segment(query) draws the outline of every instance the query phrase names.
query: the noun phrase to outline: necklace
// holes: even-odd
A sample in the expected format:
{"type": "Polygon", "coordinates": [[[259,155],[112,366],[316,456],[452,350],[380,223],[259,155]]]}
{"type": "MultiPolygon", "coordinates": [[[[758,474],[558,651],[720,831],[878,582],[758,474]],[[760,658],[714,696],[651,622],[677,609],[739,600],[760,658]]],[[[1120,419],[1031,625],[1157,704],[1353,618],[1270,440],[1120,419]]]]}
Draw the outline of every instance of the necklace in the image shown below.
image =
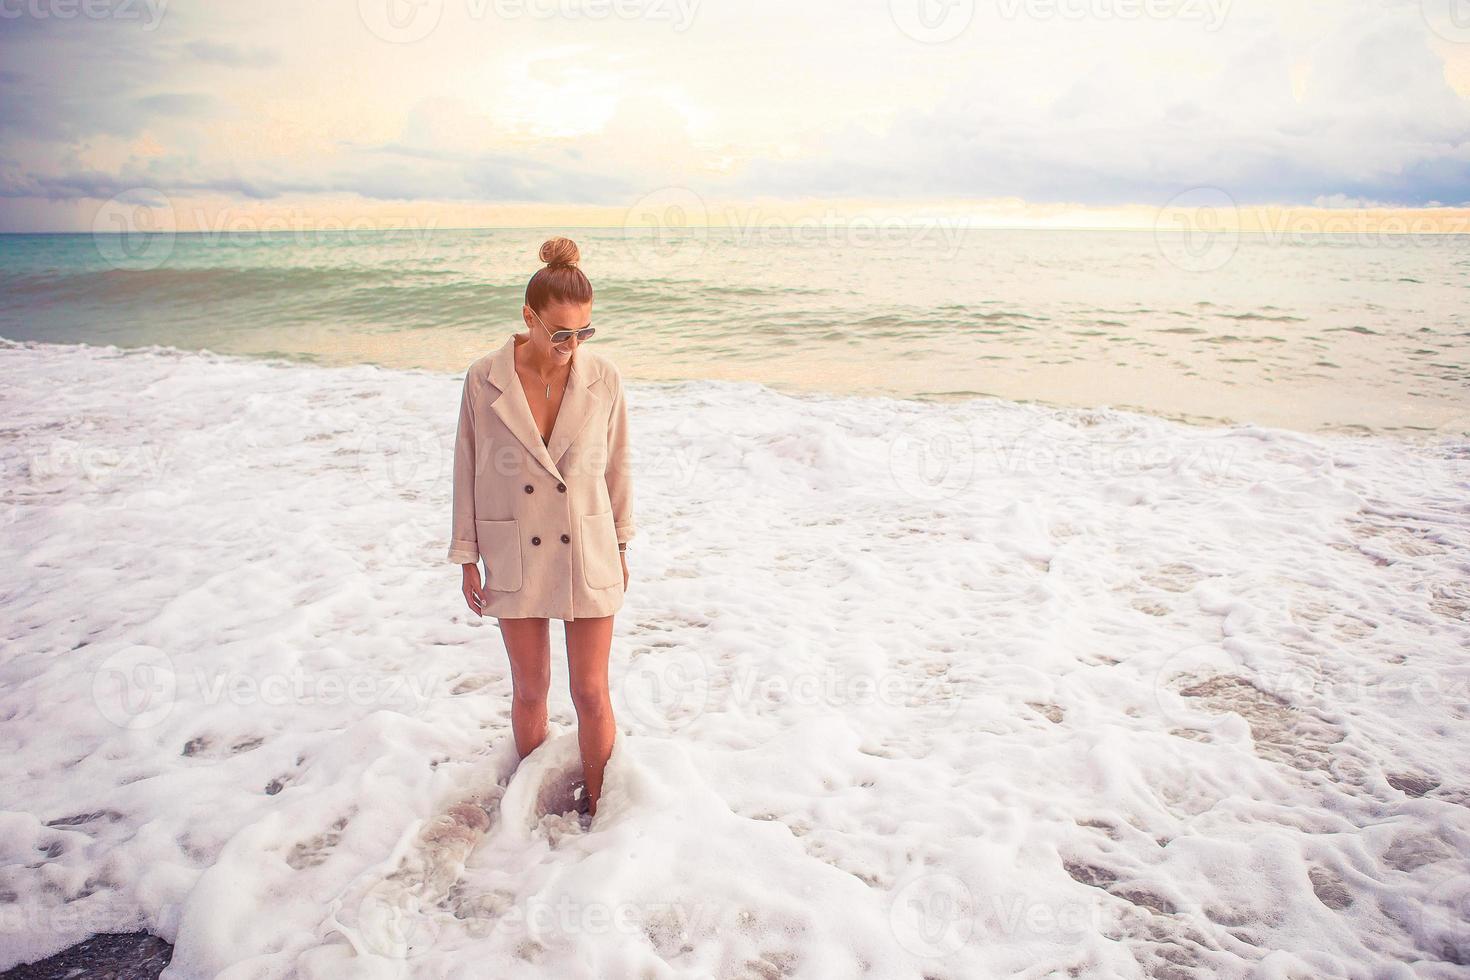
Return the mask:
{"type": "MultiPolygon", "coordinates": [[[[543,380],[545,391],[545,398],[549,403],[551,396],[551,383],[543,380]]],[[[517,366],[519,370],[519,365],[517,365],[517,366]]],[[[539,372],[535,372],[539,375],[539,372]]]]}
{"type": "Polygon", "coordinates": [[[551,390],[552,386],[550,382],[545,382],[545,397],[548,402],[551,396],[551,390]]]}
{"type": "MultiPolygon", "coordinates": [[[[551,396],[552,382],[540,377],[539,372],[536,372],[539,380],[543,382],[545,390],[545,398],[549,403],[551,396]]],[[[565,381],[565,377],[561,380],[565,381]]],[[[570,369],[568,368],[568,374],[570,369]]]]}

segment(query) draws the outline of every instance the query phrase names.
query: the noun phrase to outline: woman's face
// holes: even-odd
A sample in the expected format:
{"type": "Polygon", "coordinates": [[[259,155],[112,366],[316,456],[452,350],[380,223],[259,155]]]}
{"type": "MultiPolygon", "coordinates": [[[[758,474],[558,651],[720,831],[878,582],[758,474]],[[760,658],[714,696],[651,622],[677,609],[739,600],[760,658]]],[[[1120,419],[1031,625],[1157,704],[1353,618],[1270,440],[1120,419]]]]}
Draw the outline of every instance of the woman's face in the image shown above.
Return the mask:
{"type": "Polygon", "coordinates": [[[558,302],[549,303],[542,311],[534,311],[528,306],[523,307],[524,315],[532,340],[540,351],[557,364],[564,364],[569,360],[581,342],[574,335],[559,345],[552,345],[550,335],[560,330],[577,330],[590,325],[592,304],[591,301],[583,304],[558,302]]]}

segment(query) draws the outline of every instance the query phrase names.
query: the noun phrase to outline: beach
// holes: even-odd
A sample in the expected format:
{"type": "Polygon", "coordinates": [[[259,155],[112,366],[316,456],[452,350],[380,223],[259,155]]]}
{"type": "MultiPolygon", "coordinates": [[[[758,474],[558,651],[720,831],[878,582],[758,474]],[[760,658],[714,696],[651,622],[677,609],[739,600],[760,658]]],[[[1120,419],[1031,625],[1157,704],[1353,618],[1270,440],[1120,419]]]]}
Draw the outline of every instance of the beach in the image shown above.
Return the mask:
{"type": "Polygon", "coordinates": [[[166,977],[800,976],[1463,977],[1470,960],[1470,450],[1456,426],[1415,439],[1233,422],[1200,426],[1124,409],[776,388],[741,378],[628,381],[640,531],[629,547],[631,581],[612,644],[611,689],[620,728],[596,822],[585,828],[561,807],[578,767],[560,631],[553,628],[552,739],[516,770],[509,730],[510,676],[497,628],[465,610],[456,569],[446,563],[453,428],[463,368],[306,363],[302,358],[27,339],[0,343],[5,755],[6,939],[0,969],[48,955],[98,933],[145,930],[175,945],[166,977]]]}
{"type": "Polygon", "coordinates": [[[663,0],[358,0],[349,3],[0,0],[0,980],[1470,980],[1470,0],[1299,4],[1251,0],[904,0],[761,4],[663,0]]]}

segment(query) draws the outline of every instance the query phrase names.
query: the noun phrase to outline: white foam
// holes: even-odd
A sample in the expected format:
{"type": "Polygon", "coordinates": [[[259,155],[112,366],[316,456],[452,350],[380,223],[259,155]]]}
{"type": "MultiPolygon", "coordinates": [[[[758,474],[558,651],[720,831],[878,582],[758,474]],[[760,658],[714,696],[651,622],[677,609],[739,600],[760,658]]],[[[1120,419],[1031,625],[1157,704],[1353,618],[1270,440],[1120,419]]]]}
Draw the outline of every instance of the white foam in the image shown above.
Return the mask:
{"type": "Polygon", "coordinates": [[[1166,966],[1218,976],[1445,976],[1470,957],[1470,686],[1470,482],[1465,444],[1323,437],[1252,426],[1202,429],[1120,411],[1063,411],[993,400],[939,405],[888,399],[789,397],[749,383],[629,384],[640,532],[630,549],[632,584],[614,639],[610,682],[620,728],[595,822],[560,811],[579,772],[560,630],[554,630],[552,737],[517,769],[509,737],[509,676],[497,628],[464,610],[455,567],[443,563],[458,378],[364,367],[326,369],[157,350],[4,345],[0,711],[9,764],[0,813],[7,902],[1,970],[101,931],[146,927],[177,945],[168,976],[819,976],[1159,975],[1166,966]]]}

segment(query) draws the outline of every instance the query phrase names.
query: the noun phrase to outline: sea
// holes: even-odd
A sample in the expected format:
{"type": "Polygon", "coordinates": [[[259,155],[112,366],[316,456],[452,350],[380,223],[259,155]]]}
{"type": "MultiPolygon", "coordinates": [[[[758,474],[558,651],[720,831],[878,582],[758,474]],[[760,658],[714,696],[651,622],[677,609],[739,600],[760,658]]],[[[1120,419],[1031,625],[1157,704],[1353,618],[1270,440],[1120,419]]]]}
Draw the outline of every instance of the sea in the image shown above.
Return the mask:
{"type": "Polygon", "coordinates": [[[985,229],[937,221],[894,227],[844,224],[629,230],[619,228],[353,229],[318,231],[0,235],[0,337],[26,342],[172,348],[331,365],[365,364],[455,373],[523,327],[520,311],[540,242],[556,233],[575,239],[595,292],[592,342],[633,381],[716,379],[755,382],[786,393],[874,395],[923,400],[990,398],[1076,408],[1109,407],[1203,425],[1248,423],[1307,431],[1435,436],[1465,434],[1470,394],[1470,237],[1457,235],[1195,234],[1185,232],[985,229]]]}

